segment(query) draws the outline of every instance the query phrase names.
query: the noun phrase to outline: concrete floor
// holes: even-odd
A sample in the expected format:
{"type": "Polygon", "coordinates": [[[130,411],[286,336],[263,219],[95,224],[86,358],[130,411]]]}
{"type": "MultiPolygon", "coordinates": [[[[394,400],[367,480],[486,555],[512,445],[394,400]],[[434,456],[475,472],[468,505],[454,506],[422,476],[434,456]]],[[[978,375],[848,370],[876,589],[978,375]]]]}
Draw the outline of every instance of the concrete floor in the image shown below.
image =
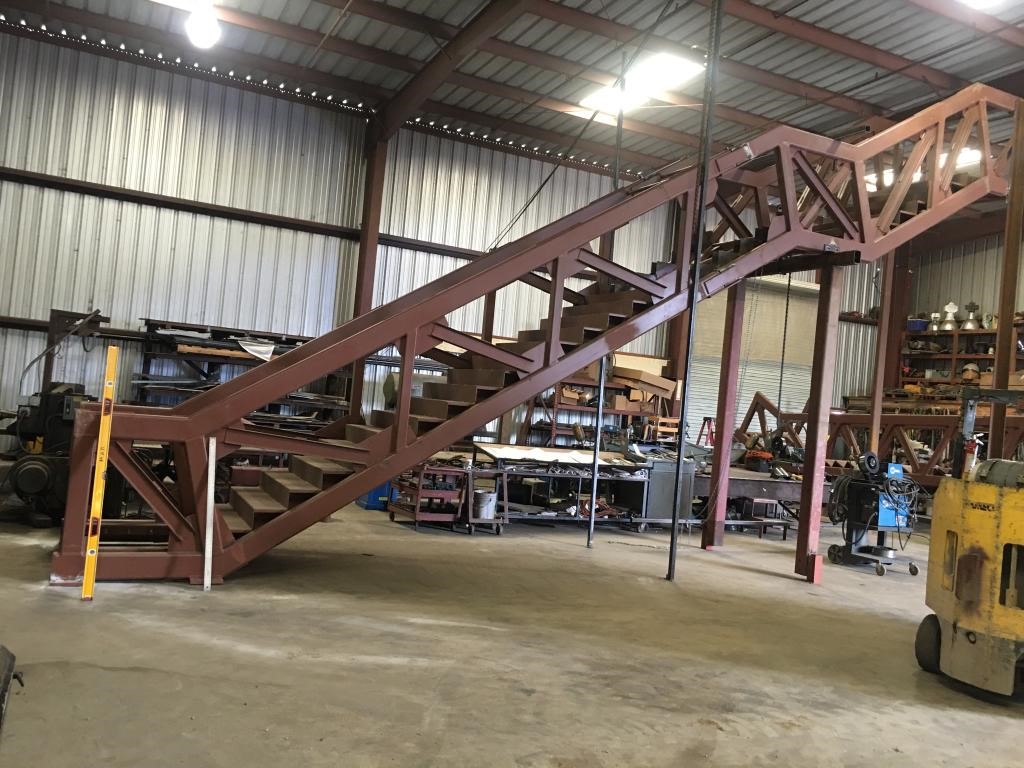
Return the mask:
{"type": "Polygon", "coordinates": [[[1023,704],[972,695],[961,687],[917,670],[911,646],[923,606],[924,578],[893,571],[881,580],[872,573],[826,565],[824,586],[813,588],[790,576],[793,544],[730,533],[725,550],[705,554],[684,539],[677,584],[664,582],[667,535],[599,532],[596,550],[586,551],[582,531],[516,528],[504,537],[414,531],[352,507],[267,557],[210,594],[177,584],[100,585],[96,603],[83,605],[73,590],[46,587],[47,555],[56,535],[13,526],[0,526],[0,640],[16,652],[28,686],[14,694],[0,748],[3,768],[215,766],[479,766],[498,767],[701,766],[1019,766],[1023,704]]]}

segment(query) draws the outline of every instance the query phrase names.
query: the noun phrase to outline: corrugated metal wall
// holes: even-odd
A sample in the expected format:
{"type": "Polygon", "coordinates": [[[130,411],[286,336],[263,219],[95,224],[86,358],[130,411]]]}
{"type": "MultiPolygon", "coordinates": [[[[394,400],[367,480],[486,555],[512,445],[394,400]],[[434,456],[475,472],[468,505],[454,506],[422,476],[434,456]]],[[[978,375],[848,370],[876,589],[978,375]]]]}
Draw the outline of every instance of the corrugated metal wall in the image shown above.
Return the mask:
{"type": "MultiPolygon", "coordinates": [[[[913,276],[911,306],[913,313],[941,312],[943,307],[951,301],[959,305],[962,316],[966,316],[964,306],[973,301],[979,305],[981,314],[995,313],[998,305],[999,278],[1004,247],[1002,234],[949,246],[921,256],[913,276]]],[[[1024,281],[1018,284],[1017,307],[1024,307],[1024,281]]]]}
{"type": "MultiPolygon", "coordinates": [[[[844,322],[840,322],[837,349],[837,362],[833,392],[833,406],[842,407],[844,396],[871,394],[877,335],[877,326],[844,322]]],[[[871,309],[879,305],[881,300],[878,286],[880,263],[862,263],[844,270],[844,286],[841,310],[847,312],[859,312],[866,316],[871,309]]]]}
{"type": "MultiPolygon", "coordinates": [[[[352,117],[12,37],[0,36],[0,163],[23,169],[200,201],[351,226],[358,225],[363,123],[352,117]]],[[[314,335],[351,315],[356,246],[342,240],[3,182],[0,186],[0,227],[8,235],[0,256],[4,280],[0,287],[0,313],[46,319],[51,307],[77,311],[102,310],[116,327],[137,328],[143,316],[314,335]]],[[[43,334],[0,330],[0,407],[14,407],[22,368],[45,346],[43,334]]],[[[84,383],[94,394],[101,376],[103,350],[86,351],[79,341],[68,342],[55,368],[55,379],[84,383]]],[[[140,370],[138,345],[124,344],[120,396],[129,398],[131,374],[140,370]]],[[[22,395],[38,389],[39,367],[19,386],[22,395]]]]}

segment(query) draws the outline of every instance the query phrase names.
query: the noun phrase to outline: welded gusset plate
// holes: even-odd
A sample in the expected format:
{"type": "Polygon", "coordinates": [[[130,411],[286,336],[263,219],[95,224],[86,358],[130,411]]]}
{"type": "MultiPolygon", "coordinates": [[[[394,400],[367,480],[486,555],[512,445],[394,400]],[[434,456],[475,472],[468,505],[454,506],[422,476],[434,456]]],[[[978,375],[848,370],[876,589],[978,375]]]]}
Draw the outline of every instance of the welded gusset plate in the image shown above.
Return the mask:
{"type": "Polygon", "coordinates": [[[3,724],[5,720],[6,713],[11,687],[13,683],[15,672],[15,656],[5,646],[0,646],[0,732],[2,732],[3,724]]]}

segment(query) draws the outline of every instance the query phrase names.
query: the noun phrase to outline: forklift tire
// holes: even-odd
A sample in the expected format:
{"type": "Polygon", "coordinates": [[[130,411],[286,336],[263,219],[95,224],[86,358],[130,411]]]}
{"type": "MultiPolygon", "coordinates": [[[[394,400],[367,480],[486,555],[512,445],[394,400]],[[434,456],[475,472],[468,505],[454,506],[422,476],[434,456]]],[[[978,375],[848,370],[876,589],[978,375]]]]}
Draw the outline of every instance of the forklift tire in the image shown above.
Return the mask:
{"type": "Polygon", "coordinates": [[[938,618],[934,614],[930,614],[923,619],[917,631],[915,642],[915,654],[918,664],[923,670],[935,674],[940,673],[941,628],[938,618]]]}

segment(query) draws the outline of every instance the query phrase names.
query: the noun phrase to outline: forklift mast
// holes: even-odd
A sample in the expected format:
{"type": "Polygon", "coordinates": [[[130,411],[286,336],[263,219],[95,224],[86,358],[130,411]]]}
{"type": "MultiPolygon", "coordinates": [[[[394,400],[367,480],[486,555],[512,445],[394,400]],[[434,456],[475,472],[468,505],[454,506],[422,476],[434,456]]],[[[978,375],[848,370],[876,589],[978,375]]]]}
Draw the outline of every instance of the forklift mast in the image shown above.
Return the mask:
{"type": "Polygon", "coordinates": [[[1024,391],[1018,390],[986,389],[973,386],[963,386],[956,389],[962,402],[960,432],[952,447],[952,477],[963,478],[972,470],[976,456],[977,442],[974,436],[978,402],[986,402],[1015,404],[1024,399],[1024,391]]]}

